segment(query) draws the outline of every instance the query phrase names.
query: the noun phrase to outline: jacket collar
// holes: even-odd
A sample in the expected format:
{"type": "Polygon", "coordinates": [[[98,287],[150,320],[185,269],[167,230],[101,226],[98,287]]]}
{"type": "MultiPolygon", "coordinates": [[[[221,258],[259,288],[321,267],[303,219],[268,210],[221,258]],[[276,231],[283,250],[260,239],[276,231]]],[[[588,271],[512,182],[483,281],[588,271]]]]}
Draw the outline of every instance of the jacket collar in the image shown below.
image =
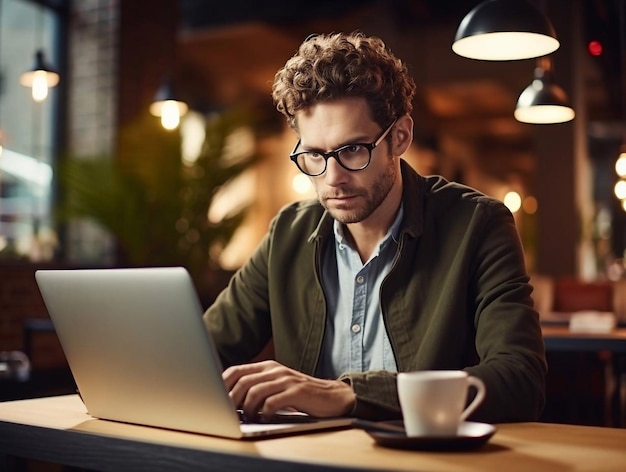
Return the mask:
{"type": "Polygon", "coordinates": [[[425,183],[424,178],[420,175],[403,159],[401,159],[401,171],[403,182],[403,193],[404,217],[401,227],[400,234],[405,233],[410,236],[417,237],[421,235],[423,231],[423,220],[425,204],[425,183]]]}

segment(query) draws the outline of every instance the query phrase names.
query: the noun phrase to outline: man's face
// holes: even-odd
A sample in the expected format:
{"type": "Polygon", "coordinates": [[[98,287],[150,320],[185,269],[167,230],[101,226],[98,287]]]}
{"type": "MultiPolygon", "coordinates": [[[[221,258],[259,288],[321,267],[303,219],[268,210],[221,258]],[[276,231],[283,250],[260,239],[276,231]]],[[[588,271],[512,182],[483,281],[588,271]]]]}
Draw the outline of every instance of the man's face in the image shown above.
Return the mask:
{"type": "MultiPolygon", "coordinates": [[[[326,171],[322,174],[311,179],[321,203],[338,222],[345,224],[357,223],[380,219],[381,207],[394,185],[398,184],[399,159],[391,155],[389,143],[385,140],[372,150],[370,165],[361,171],[350,171],[344,168],[332,157],[328,159],[326,171]]],[[[383,130],[371,117],[371,113],[365,100],[361,98],[347,98],[336,101],[318,104],[297,114],[297,119],[301,142],[298,150],[330,151],[351,143],[370,143],[376,140],[383,130]]]]}

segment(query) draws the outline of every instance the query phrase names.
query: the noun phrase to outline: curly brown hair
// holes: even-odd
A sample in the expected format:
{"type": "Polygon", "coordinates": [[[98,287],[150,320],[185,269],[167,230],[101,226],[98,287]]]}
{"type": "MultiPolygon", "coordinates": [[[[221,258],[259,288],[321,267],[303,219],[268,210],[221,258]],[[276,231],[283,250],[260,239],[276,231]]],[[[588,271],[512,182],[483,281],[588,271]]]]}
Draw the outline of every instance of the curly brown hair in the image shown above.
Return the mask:
{"type": "Polygon", "coordinates": [[[385,127],[395,118],[411,113],[413,105],[412,101],[415,94],[415,82],[409,74],[406,66],[388,49],[380,38],[366,36],[359,31],[350,33],[334,33],[309,36],[300,46],[298,52],[286,62],[285,66],[276,73],[272,93],[277,110],[283,114],[292,128],[298,129],[294,114],[319,102],[335,100],[344,97],[362,97],[366,99],[372,112],[373,118],[381,127],[385,127]]]}

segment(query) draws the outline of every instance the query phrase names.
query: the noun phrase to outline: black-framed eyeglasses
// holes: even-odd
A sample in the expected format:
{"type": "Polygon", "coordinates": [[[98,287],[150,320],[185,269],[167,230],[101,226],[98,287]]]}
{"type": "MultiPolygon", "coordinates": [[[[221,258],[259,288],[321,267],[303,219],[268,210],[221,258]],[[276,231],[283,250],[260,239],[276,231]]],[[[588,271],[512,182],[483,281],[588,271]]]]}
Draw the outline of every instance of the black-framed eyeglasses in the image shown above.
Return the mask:
{"type": "Polygon", "coordinates": [[[317,151],[308,151],[296,152],[301,142],[299,139],[290,155],[290,159],[296,164],[300,171],[309,176],[318,176],[322,174],[326,171],[328,159],[334,157],[343,168],[350,171],[359,171],[365,169],[370,164],[372,150],[378,146],[385,138],[398,120],[394,119],[388,127],[371,143],[355,143],[347,144],[335,150],[327,152],[317,151]]]}

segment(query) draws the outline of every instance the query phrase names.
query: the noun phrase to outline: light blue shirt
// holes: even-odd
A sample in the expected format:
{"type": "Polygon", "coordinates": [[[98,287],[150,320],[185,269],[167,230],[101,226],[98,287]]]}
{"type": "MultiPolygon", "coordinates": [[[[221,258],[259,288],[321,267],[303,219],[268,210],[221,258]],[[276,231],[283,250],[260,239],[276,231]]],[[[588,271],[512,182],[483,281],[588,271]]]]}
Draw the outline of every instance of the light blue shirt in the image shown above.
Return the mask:
{"type": "Polygon", "coordinates": [[[402,205],[393,223],[368,261],[363,264],[357,251],[348,244],[343,233],[343,225],[334,221],[335,245],[330,245],[324,256],[324,262],[322,270],[322,283],[327,297],[328,315],[323,345],[317,376],[324,378],[336,378],[347,372],[361,372],[375,370],[397,371],[396,361],[387,334],[380,307],[380,290],[383,280],[390,270],[398,247],[398,233],[403,214],[402,205]]]}

